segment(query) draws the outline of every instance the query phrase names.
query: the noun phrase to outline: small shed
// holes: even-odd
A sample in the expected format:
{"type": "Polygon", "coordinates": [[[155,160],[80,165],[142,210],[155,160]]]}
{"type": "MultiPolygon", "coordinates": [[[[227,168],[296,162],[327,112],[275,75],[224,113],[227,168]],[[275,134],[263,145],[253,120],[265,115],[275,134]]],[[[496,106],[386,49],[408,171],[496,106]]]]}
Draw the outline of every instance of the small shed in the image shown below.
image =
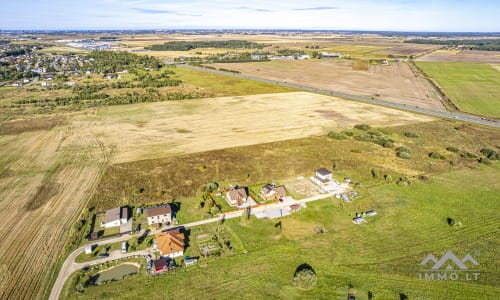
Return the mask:
{"type": "Polygon", "coordinates": [[[377,215],[377,212],[374,210],[369,210],[371,211],[367,211],[366,214],[368,216],[373,216],[377,215]]]}
{"type": "Polygon", "coordinates": [[[141,207],[138,207],[136,210],[136,214],[138,215],[142,214],[143,211],[141,207]]]}
{"type": "Polygon", "coordinates": [[[85,249],[85,254],[92,254],[94,245],[88,245],[90,246],[86,246],[85,249]]]}

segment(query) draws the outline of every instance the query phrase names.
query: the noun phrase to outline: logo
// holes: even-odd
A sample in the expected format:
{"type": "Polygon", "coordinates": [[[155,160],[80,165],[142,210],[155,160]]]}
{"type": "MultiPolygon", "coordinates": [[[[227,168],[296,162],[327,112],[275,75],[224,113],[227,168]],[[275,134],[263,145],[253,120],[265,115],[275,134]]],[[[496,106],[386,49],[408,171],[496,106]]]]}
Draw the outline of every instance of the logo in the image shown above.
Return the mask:
{"type": "Polygon", "coordinates": [[[479,264],[475,258],[468,253],[460,260],[452,251],[449,251],[438,260],[432,253],[429,253],[425,259],[419,264],[423,268],[428,268],[419,271],[419,280],[439,280],[443,281],[447,280],[458,281],[460,280],[465,281],[478,281],[480,273],[477,267],[479,264]],[[430,262],[434,263],[429,269],[430,262]]]}

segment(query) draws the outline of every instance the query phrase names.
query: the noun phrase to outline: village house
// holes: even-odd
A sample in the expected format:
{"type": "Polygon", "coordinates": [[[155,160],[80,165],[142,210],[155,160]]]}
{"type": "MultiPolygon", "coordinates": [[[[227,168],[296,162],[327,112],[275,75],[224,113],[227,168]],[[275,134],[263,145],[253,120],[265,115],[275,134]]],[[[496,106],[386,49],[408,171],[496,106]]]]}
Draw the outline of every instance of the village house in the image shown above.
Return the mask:
{"type": "Polygon", "coordinates": [[[172,221],[172,210],[169,204],[165,204],[163,205],[147,208],[146,207],[146,212],[148,221],[148,225],[167,223],[170,224],[172,221]]]}
{"type": "Polygon", "coordinates": [[[247,202],[248,198],[248,195],[245,188],[244,187],[240,187],[236,188],[232,188],[226,192],[226,199],[229,205],[232,206],[239,206],[247,202]]]}
{"type": "Polygon", "coordinates": [[[155,271],[158,272],[169,269],[168,268],[168,264],[166,259],[162,257],[157,260],[154,260],[153,263],[155,271]]]}
{"type": "Polygon", "coordinates": [[[315,171],[315,176],[312,177],[312,180],[317,184],[321,186],[328,186],[330,183],[332,179],[332,172],[329,170],[325,168],[321,168],[316,170],[315,171]]]}
{"type": "Polygon", "coordinates": [[[261,188],[260,193],[261,197],[265,200],[279,200],[284,197],[286,196],[286,191],[284,186],[279,186],[271,185],[267,184],[261,188]]]}
{"type": "Polygon", "coordinates": [[[126,207],[116,207],[106,211],[105,216],[105,222],[101,224],[101,227],[109,228],[113,227],[117,227],[128,222],[129,216],[129,208],[125,206],[126,207]]]}
{"type": "Polygon", "coordinates": [[[184,252],[185,245],[184,240],[185,240],[185,236],[183,232],[181,232],[181,228],[173,229],[156,233],[156,245],[159,252],[161,256],[166,257],[174,258],[176,257],[183,256],[184,252]]]}

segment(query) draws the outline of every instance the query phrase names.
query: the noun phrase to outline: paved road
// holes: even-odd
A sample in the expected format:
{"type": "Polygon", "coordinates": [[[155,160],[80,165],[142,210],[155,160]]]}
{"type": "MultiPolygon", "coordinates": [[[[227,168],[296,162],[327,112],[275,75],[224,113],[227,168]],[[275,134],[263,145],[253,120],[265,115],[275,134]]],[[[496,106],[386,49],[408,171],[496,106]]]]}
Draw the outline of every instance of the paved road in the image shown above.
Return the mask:
{"type": "Polygon", "coordinates": [[[491,127],[500,128],[500,122],[490,119],[485,119],[481,117],[469,114],[456,112],[451,112],[443,110],[436,110],[398,103],[395,103],[390,101],[340,92],[317,88],[309,86],[291,83],[284,81],[273,80],[235,73],[216,70],[184,64],[177,64],[178,67],[186,68],[206,72],[247,79],[298,89],[347,99],[367,103],[393,108],[422,114],[430,116],[448,119],[457,120],[474,124],[482,125],[491,127]]]}
{"type": "MultiPolygon", "coordinates": [[[[121,251],[115,251],[111,253],[109,257],[95,260],[83,263],[76,263],[75,260],[78,255],[83,252],[86,246],[91,245],[103,245],[126,241],[133,236],[128,234],[117,237],[90,243],[78,248],[67,257],[63,264],[49,296],[49,300],[58,300],[64,284],[71,274],[80,269],[90,266],[121,258],[137,255],[150,254],[147,250],[122,254],[121,251]]],[[[213,218],[202,220],[181,225],[182,227],[189,228],[229,219],[237,218],[241,216],[245,210],[241,210],[229,212],[213,218]]],[[[263,212],[267,209],[274,207],[282,208],[291,204],[273,203],[267,205],[263,205],[252,208],[251,214],[255,214],[259,212],[263,212]]],[[[297,203],[304,203],[318,200],[334,196],[335,193],[330,193],[322,194],[307,198],[295,201],[297,203]]],[[[139,234],[151,235],[159,231],[157,230],[147,232],[141,231],[139,234]]]]}

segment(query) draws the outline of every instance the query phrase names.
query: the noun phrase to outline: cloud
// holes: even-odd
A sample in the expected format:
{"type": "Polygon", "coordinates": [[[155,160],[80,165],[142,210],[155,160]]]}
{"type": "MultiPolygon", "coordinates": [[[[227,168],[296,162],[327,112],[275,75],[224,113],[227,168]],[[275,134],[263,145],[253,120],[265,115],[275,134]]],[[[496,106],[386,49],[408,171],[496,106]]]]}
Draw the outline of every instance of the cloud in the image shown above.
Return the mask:
{"type": "Polygon", "coordinates": [[[273,12],[273,10],[259,8],[255,8],[244,6],[239,6],[241,7],[237,7],[236,9],[243,10],[247,10],[259,12],[273,12]]]}
{"type": "Polygon", "coordinates": [[[339,8],[337,7],[324,6],[318,6],[320,7],[315,7],[297,8],[292,10],[299,11],[307,11],[324,10],[335,10],[339,8]]]}
{"type": "Polygon", "coordinates": [[[164,10],[154,9],[150,9],[134,8],[134,10],[141,13],[150,14],[176,14],[176,12],[174,11],[164,10]]]}
{"type": "Polygon", "coordinates": [[[146,14],[168,14],[180,16],[191,16],[196,17],[203,16],[200,14],[195,14],[185,13],[174,11],[169,10],[153,9],[147,9],[137,8],[133,8],[135,11],[146,14]]]}

